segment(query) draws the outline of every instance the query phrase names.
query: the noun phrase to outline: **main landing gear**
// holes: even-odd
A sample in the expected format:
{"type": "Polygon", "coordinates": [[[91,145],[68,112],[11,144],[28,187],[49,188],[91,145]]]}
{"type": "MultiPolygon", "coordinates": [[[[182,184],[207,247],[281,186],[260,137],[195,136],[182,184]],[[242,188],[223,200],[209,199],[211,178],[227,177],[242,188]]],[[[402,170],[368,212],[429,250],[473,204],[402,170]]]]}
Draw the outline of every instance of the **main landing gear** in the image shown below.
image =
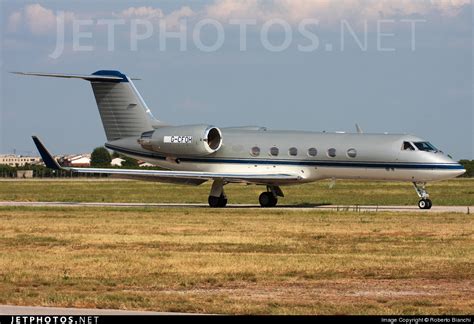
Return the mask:
{"type": "Polygon", "coordinates": [[[263,207],[275,207],[278,201],[277,197],[276,197],[270,192],[262,192],[259,197],[259,202],[262,208],[263,207]]]}
{"type": "Polygon", "coordinates": [[[215,208],[222,208],[226,206],[227,204],[227,198],[224,192],[224,184],[225,184],[223,180],[215,180],[212,185],[210,194],[208,198],[208,203],[210,207],[215,208]]]}
{"type": "Polygon", "coordinates": [[[419,197],[421,198],[418,203],[418,207],[421,209],[431,209],[432,205],[432,201],[429,199],[429,195],[426,190],[425,187],[425,183],[419,183],[413,182],[414,187],[419,197]]]}
{"type": "Polygon", "coordinates": [[[278,199],[277,197],[284,197],[284,195],[280,187],[276,186],[267,186],[267,191],[260,194],[259,198],[259,202],[262,208],[263,207],[274,207],[277,205],[278,199]]]}
{"type": "Polygon", "coordinates": [[[221,208],[226,206],[227,202],[227,198],[223,193],[220,197],[209,196],[208,201],[210,207],[217,208],[221,208]]]}
{"type": "MultiPolygon", "coordinates": [[[[209,206],[213,208],[224,208],[227,204],[227,196],[225,195],[224,188],[225,182],[222,180],[215,180],[212,185],[208,201],[209,206]]],[[[279,186],[267,185],[267,191],[260,194],[259,198],[259,202],[262,207],[275,207],[278,201],[278,197],[284,197],[283,193],[279,186]]]]}

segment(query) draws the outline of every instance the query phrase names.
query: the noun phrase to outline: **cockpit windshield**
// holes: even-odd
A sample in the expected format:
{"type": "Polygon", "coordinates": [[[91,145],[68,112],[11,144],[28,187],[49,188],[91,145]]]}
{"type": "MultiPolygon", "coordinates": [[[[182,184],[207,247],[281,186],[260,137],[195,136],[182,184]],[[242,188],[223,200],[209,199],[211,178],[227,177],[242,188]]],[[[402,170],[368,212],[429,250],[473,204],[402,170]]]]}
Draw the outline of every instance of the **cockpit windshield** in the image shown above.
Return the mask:
{"type": "Polygon", "coordinates": [[[409,142],[403,142],[403,144],[402,149],[405,150],[414,151],[415,149],[411,143],[409,142]]]}
{"type": "Polygon", "coordinates": [[[431,143],[427,142],[413,142],[413,143],[417,148],[418,150],[432,152],[437,152],[438,150],[438,149],[434,147],[431,143]]]}

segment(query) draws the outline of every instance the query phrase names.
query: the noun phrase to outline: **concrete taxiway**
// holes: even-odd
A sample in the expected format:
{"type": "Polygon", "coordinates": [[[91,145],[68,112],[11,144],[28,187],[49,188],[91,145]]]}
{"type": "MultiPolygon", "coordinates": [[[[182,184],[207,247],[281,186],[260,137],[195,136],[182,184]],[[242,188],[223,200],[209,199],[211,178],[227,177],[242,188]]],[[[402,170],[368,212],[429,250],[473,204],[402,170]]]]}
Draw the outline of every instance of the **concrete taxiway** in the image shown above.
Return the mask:
{"type": "MultiPolygon", "coordinates": [[[[356,205],[320,205],[303,204],[301,205],[280,205],[272,209],[301,210],[319,210],[375,212],[381,211],[394,212],[445,212],[468,213],[474,212],[474,206],[434,206],[429,210],[424,210],[420,209],[416,206],[390,206],[356,205]]],[[[0,206],[35,207],[127,207],[150,208],[208,208],[208,204],[188,203],[117,203],[95,202],[30,202],[8,201],[1,201],[0,206]]],[[[225,209],[237,209],[241,208],[252,209],[260,209],[261,207],[255,204],[229,204],[225,209]]],[[[273,208],[264,208],[268,210],[273,208]]]]}

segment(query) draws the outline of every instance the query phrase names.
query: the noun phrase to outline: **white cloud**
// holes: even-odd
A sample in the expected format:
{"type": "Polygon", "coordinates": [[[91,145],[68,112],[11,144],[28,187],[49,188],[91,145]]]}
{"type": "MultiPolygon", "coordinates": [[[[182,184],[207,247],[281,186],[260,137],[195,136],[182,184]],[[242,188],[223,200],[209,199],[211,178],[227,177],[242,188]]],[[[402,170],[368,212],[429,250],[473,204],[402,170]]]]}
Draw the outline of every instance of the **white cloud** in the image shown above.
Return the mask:
{"type": "Polygon", "coordinates": [[[55,28],[56,24],[56,17],[53,11],[45,8],[38,4],[33,4],[25,7],[24,12],[24,16],[27,24],[31,32],[35,34],[44,34],[55,28]]]}
{"type": "Polygon", "coordinates": [[[190,7],[186,6],[167,14],[165,18],[167,25],[171,27],[175,27],[179,25],[180,20],[191,17],[195,16],[196,14],[190,7]]]}
{"type": "MultiPolygon", "coordinates": [[[[37,35],[43,35],[55,31],[57,18],[57,14],[50,9],[45,8],[39,4],[32,4],[26,6],[19,11],[13,12],[8,18],[8,23],[7,27],[9,32],[17,32],[22,26],[26,26],[31,33],[37,35]]],[[[74,18],[74,14],[71,12],[63,12],[65,21],[70,21],[74,18]]]]}
{"type": "Polygon", "coordinates": [[[121,18],[129,19],[138,18],[148,19],[157,18],[162,18],[164,15],[162,10],[158,8],[148,7],[143,6],[141,7],[131,7],[124,10],[118,14],[114,15],[121,18]]]}
{"type": "MultiPolygon", "coordinates": [[[[216,0],[214,2],[196,11],[187,6],[182,7],[167,14],[160,8],[150,6],[130,7],[117,13],[109,13],[113,17],[127,20],[134,19],[147,19],[154,23],[165,21],[168,28],[176,28],[184,18],[213,18],[226,23],[231,19],[255,19],[261,23],[276,18],[284,19],[290,23],[296,23],[306,18],[317,18],[321,24],[339,24],[341,19],[360,21],[403,16],[435,14],[455,18],[463,6],[471,4],[471,0],[347,0],[341,1],[329,0],[216,0]]],[[[7,21],[7,32],[15,32],[25,29],[36,35],[42,35],[51,34],[55,32],[58,13],[39,4],[30,4],[10,14],[7,21]]],[[[79,16],[71,12],[64,12],[65,22],[69,23],[79,16]]],[[[83,14],[89,18],[94,16],[91,11],[83,14]]],[[[106,18],[103,12],[101,18],[106,18]]]]}
{"type": "Polygon", "coordinates": [[[191,8],[187,6],[181,7],[181,8],[170,13],[166,14],[159,8],[149,7],[145,7],[131,7],[124,10],[117,14],[114,14],[115,17],[126,19],[146,19],[157,22],[160,21],[165,21],[168,27],[174,28],[179,25],[180,20],[191,17],[195,16],[196,14],[191,8]]]}
{"type": "Polygon", "coordinates": [[[22,13],[19,11],[15,11],[15,12],[11,14],[8,18],[7,29],[8,32],[14,32],[18,31],[19,27],[21,26],[22,18],[22,13]]]}
{"type": "Polygon", "coordinates": [[[323,22],[334,22],[343,19],[371,20],[383,17],[387,18],[399,15],[411,15],[416,14],[423,15],[434,13],[449,16],[455,16],[463,5],[470,4],[470,0],[353,0],[338,1],[328,0],[274,0],[270,1],[254,0],[244,0],[240,1],[228,0],[216,0],[215,4],[209,5],[206,9],[206,13],[208,17],[226,21],[233,18],[256,19],[259,21],[263,21],[275,18],[279,18],[284,19],[290,22],[297,22],[307,18],[316,18],[323,22]]]}
{"type": "Polygon", "coordinates": [[[240,1],[226,0],[218,0],[214,4],[207,7],[207,15],[213,18],[227,20],[233,18],[242,19],[249,18],[260,19],[268,15],[264,8],[259,5],[259,1],[255,0],[244,0],[240,1]]]}

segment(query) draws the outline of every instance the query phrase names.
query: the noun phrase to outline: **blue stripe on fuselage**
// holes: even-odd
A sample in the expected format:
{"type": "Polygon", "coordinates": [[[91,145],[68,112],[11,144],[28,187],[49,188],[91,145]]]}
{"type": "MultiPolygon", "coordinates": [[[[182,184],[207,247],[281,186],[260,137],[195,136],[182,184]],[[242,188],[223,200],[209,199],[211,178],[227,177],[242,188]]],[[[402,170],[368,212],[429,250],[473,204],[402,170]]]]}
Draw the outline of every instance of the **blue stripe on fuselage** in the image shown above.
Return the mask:
{"type": "MultiPolygon", "coordinates": [[[[456,163],[449,164],[429,163],[419,163],[415,162],[411,163],[373,162],[357,162],[335,161],[323,161],[293,160],[245,159],[217,158],[196,158],[184,157],[178,159],[182,162],[199,163],[221,163],[238,164],[281,165],[304,166],[340,167],[367,168],[386,168],[409,169],[432,169],[455,170],[463,170],[464,167],[456,163]]],[[[106,147],[121,153],[133,155],[145,158],[152,158],[162,160],[166,160],[165,156],[156,153],[148,152],[144,152],[118,147],[109,144],[105,144],[106,147]]]]}

